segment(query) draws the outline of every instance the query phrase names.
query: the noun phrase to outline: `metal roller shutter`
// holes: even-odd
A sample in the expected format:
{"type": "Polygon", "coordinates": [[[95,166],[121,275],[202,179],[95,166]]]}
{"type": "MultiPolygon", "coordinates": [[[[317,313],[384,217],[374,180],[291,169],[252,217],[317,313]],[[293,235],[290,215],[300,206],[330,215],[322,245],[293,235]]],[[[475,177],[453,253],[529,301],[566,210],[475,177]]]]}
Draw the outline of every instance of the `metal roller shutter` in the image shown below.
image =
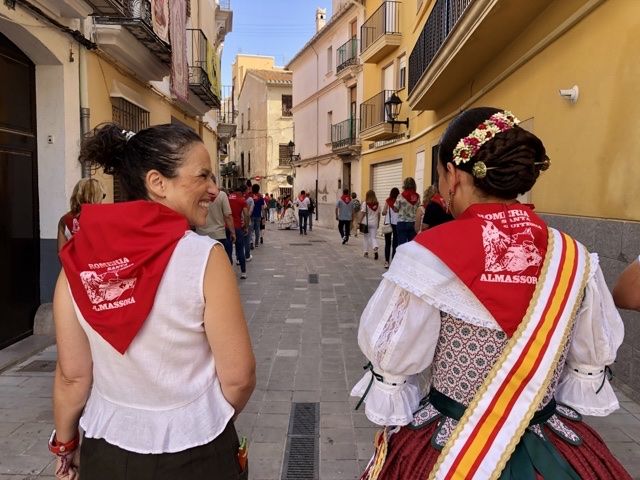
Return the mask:
{"type": "Polygon", "coordinates": [[[388,197],[390,190],[394,187],[401,189],[402,181],[402,160],[397,160],[378,164],[372,166],[372,187],[380,203],[381,203],[388,197]]]}

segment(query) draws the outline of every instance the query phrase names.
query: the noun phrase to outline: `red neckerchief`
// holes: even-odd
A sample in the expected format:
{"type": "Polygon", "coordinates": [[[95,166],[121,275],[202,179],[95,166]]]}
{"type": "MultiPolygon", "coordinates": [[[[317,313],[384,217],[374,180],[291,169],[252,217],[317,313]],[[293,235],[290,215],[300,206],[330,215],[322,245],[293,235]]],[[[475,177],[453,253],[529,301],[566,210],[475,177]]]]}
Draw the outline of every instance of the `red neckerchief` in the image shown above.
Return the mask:
{"type": "Polygon", "coordinates": [[[375,211],[378,209],[379,203],[377,202],[372,203],[366,202],[367,207],[374,211],[375,211]]]}
{"type": "Polygon", "coordinates": [[[546,225],[533,211],[533,206],[518,204],[476,204],[471,206],[460,216],[454,220],[419,234],[415,239],[417,243],[427,248],[441,259],[472,292],[493,316],[509,337],[513,334],[522,320],[531,300],[540,273],[547,248],[548,234],[546,225]]]}
{"type": "Polygon", "coordinates": [[[432,197],[431,201],[438,204],[439,205],[444,209],[446,209],[446,203],[443,197],[438,193],[437,193],[432,197]]]}
{"type": "Polygon", "coordinates": [[[405,199],[408,202],[412,205],[414,205],[418,202],[420,197],[416,192],[415,190],[411,189],[405,189],[401,194],[405,199]]]}
{"type": "Polygon", "coordinates": [[[73,237],[78,231],[80,227],[79,222],[79,213],[76,217],[72,212],[67,212],[63,217],[63,221],[65,225],[73,237]]]}
{"type": "Polygon", "coordinates": [[[390,197],[389,196],[386,200],[386,204],[387,204],[389,208],[393,208],[394,205],[396,200],[390,197]]]}
{"type": "Polygon", "coordinates": [[[302,202],[303,202],[306,197],[307,196],[299,195],[298,198],[299,201],[302,202]]]}
{"type": "Polygon", "coordinates": [[[185,217],[158,203],[147,201],[134,201],[114,204],[83,205],[80,231],[63,247],[60,256],[74,299],[83,316],[92,328],[120,353],[124,354],[145,321],[154,303],[156,292],[166,267],[178,242],[189,228],[185,217]]]}
{"type": "Polygon", "coordinates": [[[346,204],[349,204],[351,201],[352,200],[350,195],[343,195],[339,198],[346,204]]]}

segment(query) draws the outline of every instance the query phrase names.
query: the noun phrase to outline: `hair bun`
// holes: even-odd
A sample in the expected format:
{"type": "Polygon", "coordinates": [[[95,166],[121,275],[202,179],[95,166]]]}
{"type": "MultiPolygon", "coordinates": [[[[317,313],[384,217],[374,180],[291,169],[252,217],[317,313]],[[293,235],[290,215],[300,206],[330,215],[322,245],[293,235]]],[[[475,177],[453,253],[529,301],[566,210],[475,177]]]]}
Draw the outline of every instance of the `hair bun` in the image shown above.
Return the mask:
{"type": "Polygon", "coordinates": [[[87,163],[94,167],[102,168],[106,174],[115,175],[120,171],[125,160],[125,151],[127,144],[126,130],[124,131],[114,123],[105,123],[97,126],[83,141],[79,157],[80,163],[87,163]]]}

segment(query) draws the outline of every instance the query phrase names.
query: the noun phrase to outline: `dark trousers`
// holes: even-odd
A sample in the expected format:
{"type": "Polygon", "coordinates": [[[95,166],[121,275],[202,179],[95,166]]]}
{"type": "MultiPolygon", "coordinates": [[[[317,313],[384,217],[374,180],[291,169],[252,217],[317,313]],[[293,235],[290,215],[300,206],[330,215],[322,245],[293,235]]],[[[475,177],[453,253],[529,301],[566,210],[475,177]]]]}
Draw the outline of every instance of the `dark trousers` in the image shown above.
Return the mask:
{"type": "Polygon", "coordinates": [[[222,243],[228,256],[230,262],[233,266],[233,260],[232,256],[233,252],[233,245],[231,239],[230,231],[227,228],[226,233],[226,238],[224,239],[216,239],[221,243],[222,243]]]}
{"type": "Polygon", "coordinates": [[[347,241],[350,235],[351,221],[351,220],[339,220],[338,227],[338,228],[341,238],[345,238],[346,236],[347,241]]]}
{"type": "Polygon", "coordinates": [[[240,480],[248,478],[247,470],[241,473],[236,454],[239,446],[239,441],[233,422],[229,422],[224,431],[210,443],[175,453],[149,454],[142,454],[128,451],[111,444],[102,439],[84,438],[81,447],[80,478],[88,480],[174,480],[178,479],[201,480],[216,478],[220,480],[240,480]]]}
{"type": "Polygon", "coordinates": [[[241,272],[244,273],[246,272],[245,239],[245,234],[242,228],[236,228],[235,230],[236,236],[236,240],[235,244],[236,250],[236,259],[240,262],[241,272]]]}
{"type": "Polygon", "coordinates": [[[307,229],[307,225],[309,216],[308,210],[304,210],[300,209],[298,210],[299,222],[299,229],[301,234],[306,233],[307,229]]]}
{"type": "Polygon", "coordinates": [[[395,256],[396,250],[398,243],[397,226],[392,224],[391,223],[392,232],[388,233],[385,233],[384,237],[385,239],[385,261],[388,262],[395,256]]]}
{"type": "Polygon", "coordinates": [[[250,225],[246,233],[243,232],[243,238],[244,238],[243,242],[245,253],[245,259],[250,257],[251,255],[250,251],[251,249],[251,238],[252,236],[251,227],[250,225]]]}
{"type": "Polygon", "coordinates": [[[251,229],[253,230],[254,236],[255,247],[258,247],[260,241],[261,233],[260,229],[261,223],[261,217],[252,217],[251,220],[251,229]]]}
{"type": "Polygon", "coordinates": [[[313,223],[314,212],[309,212],[308,218],[309,222],[309,231],[312,231],[313,223]]]}
{"type": "Polygon", "coordinates": [[[416,235],[415,228],[415,222],[397,222],[397,228],[398,240],[397,244],[401,245],[408,242],[413,240],[416,235]]]}

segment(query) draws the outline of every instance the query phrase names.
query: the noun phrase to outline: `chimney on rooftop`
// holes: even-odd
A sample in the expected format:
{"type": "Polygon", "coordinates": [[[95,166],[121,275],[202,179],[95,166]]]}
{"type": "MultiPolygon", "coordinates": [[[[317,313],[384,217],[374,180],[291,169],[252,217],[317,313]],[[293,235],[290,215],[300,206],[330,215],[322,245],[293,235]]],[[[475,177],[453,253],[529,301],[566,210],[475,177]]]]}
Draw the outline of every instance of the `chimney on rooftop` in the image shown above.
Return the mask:
{"type": "Polygon", "coordinates": [[[326,22],[326,7],[325,9],[321,8],[318,7],[316,11],[316,33],[322,29],[325,26],[326,22]]]}

